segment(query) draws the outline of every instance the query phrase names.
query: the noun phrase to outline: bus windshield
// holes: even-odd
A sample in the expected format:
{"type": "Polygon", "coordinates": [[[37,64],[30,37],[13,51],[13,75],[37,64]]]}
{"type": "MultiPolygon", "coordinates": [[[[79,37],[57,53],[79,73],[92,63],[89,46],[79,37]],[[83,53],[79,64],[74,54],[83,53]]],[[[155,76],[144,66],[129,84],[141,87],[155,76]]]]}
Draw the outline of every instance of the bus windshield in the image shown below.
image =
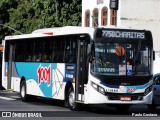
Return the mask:
{"type": "Polygon", "coordinates": [[[140,41],[133,44],[134,43],[126,43],[120,42],[112,43],[100,42],[96,42],[94,46],[94,58],[92,62],[91,68],[91,72],[98,74],[120,76],[122,75],[127,76],[149,76],[151,73],[151,46],[143,44],[140,41]]]}

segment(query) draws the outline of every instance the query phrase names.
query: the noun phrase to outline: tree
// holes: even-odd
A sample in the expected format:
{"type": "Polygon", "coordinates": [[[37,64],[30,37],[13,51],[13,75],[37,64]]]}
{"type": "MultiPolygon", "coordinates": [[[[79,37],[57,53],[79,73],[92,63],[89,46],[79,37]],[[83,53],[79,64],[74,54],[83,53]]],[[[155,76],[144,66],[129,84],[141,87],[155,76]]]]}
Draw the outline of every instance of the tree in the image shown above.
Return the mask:
{"type": "Polygon", "coordinates": [[[0,14],[1,18],[0,16],[1,23],[0,28],[1,26],[0,33],[0,42],[1,44],[1,40],[5,38],[3,37],[11,33],[10,29],[9,29],[5,27],[4,28],[4,24],[8,22],[9,20],[9,15],[8,10],[12,8],[16,8],[18,4],[17,1],[18,0],[1,0],[0,3],[0,14]]]}
{"type": "MultiPolygon", "coordinates": [[[[3,14],[4,12],[6,16],[4,19],[5,19],[4,24],[13,28],[26,34],[29,33],[30,33],[34,30],[42,28],[56,27],[69,26],[80,26],[81,24],[81,0],[66,0],[68,1],[62,0],[43,0],[45,1],[39,0],[1,0],[0,5],[0,11],[2,10],[3,14]]],[[[4,35],[9,35],[18,34],[17,32],[10,30],[6,30],[2,32],[4,38],[4,35]]]]}

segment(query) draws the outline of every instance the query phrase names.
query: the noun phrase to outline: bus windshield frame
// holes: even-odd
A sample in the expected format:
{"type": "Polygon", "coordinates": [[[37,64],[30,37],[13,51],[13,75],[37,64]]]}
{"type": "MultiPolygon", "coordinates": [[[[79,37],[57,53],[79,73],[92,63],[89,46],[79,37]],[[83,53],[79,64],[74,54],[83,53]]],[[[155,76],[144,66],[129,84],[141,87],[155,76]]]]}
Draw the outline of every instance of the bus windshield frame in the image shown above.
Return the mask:
{"type": "Polygon", "coordinates": [[[95,46],[94,53],[94,60],[92,63],[91,71],[94,73],[99,74],[107,75],[120,76],[124,75],[125,76],[149,76],[151,73],[151,53],[152,47],[146,44],[143,44],[139,43],[135,44],[119,42],[112,43],[104,42],[96,42],[94,46],[95,46]]]}
{"type": "Polygon", "coordinates": [[[127,30],[129,31],[119,30],[98,29],[95,33],[94,41],[92,45],[92,56],[93,56],[91,64],[91,73],[98,75],[117,76],[151,76],[152,74],[152,58],[153,48],[152,39],[148,40],[149,39],[145,36],[147,35],[145,31],[139,31],[133,30],[135,31],[127,30]]]}

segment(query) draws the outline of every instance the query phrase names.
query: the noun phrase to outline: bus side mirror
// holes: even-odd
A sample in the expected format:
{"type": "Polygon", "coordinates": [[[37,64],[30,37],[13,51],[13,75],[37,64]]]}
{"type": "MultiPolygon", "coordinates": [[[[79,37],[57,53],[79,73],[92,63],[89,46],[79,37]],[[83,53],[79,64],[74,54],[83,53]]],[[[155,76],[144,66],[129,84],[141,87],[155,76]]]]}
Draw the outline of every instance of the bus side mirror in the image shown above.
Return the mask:
{"type": "Polygon", "coordinates": [[[154,81],[154,85],[160,85],[160,76],[158,76],[154,79],[153,83],[154,81]]]}
{"type": "Polygon", "coordinates": [[[155,51],[153,51],[153,60],[155,60],[155,51]]]}

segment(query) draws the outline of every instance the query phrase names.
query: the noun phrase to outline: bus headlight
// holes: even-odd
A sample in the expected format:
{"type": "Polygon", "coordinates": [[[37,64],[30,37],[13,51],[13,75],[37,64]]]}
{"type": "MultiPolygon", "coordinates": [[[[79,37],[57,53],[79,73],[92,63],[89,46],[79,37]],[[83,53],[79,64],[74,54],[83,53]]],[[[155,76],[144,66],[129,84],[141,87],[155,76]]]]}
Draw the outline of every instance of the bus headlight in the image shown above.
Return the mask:
{"type": "Polygon", "coordinates": [[[145,89],[145,95],[146,95],[152,91],[152,89],[153,85],[151,85],[145,89]]]}
{"type": "Polygon", "coordinates": [[[105,89],[102,87],[92,82],[93,83],[91,83],[93,88],[102,94],[105,95],[105,89]]]}

